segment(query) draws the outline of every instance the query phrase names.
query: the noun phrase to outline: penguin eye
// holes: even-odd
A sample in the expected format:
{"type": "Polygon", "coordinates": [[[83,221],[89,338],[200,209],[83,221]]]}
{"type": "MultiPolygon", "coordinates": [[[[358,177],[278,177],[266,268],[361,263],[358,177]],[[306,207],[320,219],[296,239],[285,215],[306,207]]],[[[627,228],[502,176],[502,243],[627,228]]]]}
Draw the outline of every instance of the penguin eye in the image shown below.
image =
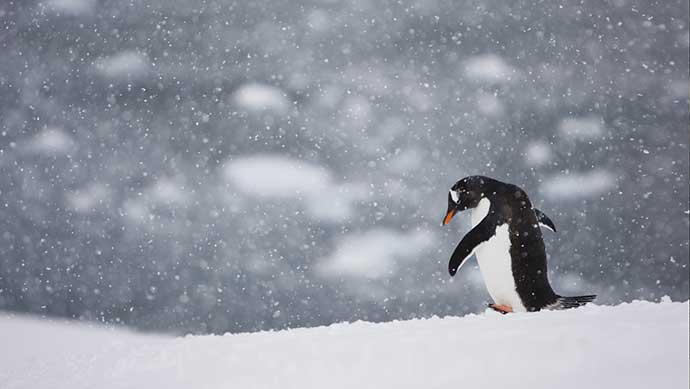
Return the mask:
{"type": "Polygon", "coordinates": [[[451,197],[454,203],[455,202],[457,205],[459,198],[459,196],[457,192],[451,189],[449,192],[451,197]]]}

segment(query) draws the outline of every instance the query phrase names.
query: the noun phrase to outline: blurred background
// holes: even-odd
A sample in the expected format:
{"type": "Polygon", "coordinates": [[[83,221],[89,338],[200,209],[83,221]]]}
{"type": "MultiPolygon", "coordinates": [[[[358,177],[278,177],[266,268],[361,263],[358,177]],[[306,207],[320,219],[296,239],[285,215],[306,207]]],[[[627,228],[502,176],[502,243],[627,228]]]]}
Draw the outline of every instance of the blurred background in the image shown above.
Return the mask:
{"type": "Polygon", "coordinates": [[[584,1],[572,2],[484,0],[346,1],[26,0],[0,3],[0,309],[129,325],[144,330],[180,333],[219,333],[311,326],[354,320],[378,321],[482,312],[489,300],[474,259],[452,280],[447,273],[447,260],[469,225],[469,215],[462,214],[442,229],[448,188],[464,175],[481,174],[522,186],[559,229],[557,234],[544,231],[553,285],[561,295],[599,293],[598,304],[613,304],[636,299],[688,299],[688,93],[688,1],[584,1]]]}

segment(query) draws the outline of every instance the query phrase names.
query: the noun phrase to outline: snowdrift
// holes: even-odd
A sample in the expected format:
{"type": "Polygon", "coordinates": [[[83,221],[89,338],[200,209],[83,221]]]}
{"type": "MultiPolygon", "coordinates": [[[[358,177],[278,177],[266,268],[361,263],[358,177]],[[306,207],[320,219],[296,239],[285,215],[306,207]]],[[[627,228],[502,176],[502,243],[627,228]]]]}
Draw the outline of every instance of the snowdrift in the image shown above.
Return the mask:
{"type": "Polygon", "coordinates": [[[593,306],[567,311],[501,315],[491,312],[476,315],[376,324],[360,322],[305,329],[219,336],[163,337],[74,323],[57,322],[0,315],[0,389],[77,388],[492,388],[688,388],[688,303],[664,303],[637,302],[611,307],[593,306]]]}

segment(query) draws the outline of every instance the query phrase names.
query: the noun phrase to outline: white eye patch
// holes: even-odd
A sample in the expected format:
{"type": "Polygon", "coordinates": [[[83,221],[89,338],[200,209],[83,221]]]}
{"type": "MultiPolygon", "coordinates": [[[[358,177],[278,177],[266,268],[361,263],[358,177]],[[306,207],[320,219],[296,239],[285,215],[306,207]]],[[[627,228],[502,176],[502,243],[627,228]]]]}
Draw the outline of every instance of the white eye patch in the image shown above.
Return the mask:
{"type": "Polygon", "coordinates": [[[451,189],[449,192],[451,197],[453,201],[453,202],[458,203],[459,197],[458,193],[455,191],[451,189]]]}

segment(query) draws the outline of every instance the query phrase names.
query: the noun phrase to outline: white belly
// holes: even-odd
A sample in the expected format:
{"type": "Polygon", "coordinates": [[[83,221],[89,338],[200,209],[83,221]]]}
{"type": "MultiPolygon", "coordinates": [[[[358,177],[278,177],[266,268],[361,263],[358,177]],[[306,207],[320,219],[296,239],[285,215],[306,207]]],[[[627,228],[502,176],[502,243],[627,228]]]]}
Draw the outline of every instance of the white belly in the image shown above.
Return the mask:
{"type": "MultiPolygon", "coordinates": [[[[510,244],[509,228],[508,224],[504,224],[497,227],[494,235],[490,240],[479,245],[475,250],[475,254],[488,292],[496,304],[507,305],[511,307],[514,311],[525,312],[526,310],[516,291],[515,283],[512,272],[512,262],[510,254],[510,244]]],[[[474,228],[488,213],[490,205],[488,199],[482,199],[479,205],[472,213],[472,222],[474,228]]]]}

